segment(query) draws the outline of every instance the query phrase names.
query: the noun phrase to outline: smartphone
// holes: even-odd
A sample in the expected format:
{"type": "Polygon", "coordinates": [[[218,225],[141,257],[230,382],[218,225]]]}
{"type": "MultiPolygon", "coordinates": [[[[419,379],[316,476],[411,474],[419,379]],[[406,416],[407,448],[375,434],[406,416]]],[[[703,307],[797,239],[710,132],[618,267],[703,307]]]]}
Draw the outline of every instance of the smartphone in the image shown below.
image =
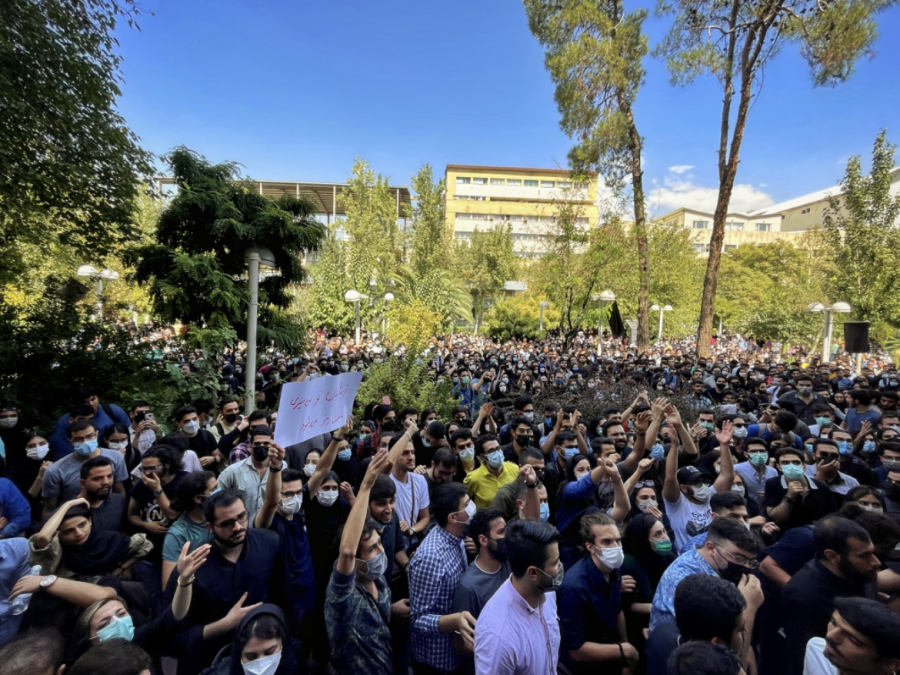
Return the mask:
{"type": "Polygon", "coordinates": [[[145,415],[145,419],[151,420],[154,419],[154,414],[151,412],[147,412],[145,415]]]}

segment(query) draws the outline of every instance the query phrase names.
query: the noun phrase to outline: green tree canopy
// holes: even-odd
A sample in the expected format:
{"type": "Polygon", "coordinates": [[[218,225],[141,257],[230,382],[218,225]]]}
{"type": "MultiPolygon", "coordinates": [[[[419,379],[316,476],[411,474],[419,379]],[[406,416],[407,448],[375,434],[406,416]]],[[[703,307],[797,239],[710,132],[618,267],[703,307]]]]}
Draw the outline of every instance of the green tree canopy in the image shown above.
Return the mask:
{"type": "Polygon", "coordinates": [[[468,288],[474,301],[474,310],[476,331],[490,298],[500,291],[506,282],[515,279],[518,272],[518,259],[513,252],[512,225],[500,223],[492,228],[480,230],[476,227],[468,241],[460,240],[457,251],[458,273],[460,278],[468,288]]]}
{"type": "Polygon", "coordinates": [[[245,335],[249,293],[246,277],[245,253],[252,245],[264,246],[272,252],[276,264],[260,281],[259,342],[273,339],[284,345],[301,340],[301,330],[281,311],[292,303],[288,288],[303,281],[306,275],[299,259],[305,251],[316,250],[323,236],[323,226],[314,218],[315,206],[290,194],[271,200],[241,181],[235,163],[213,164],[182,146],[166,157],[179,191],[160,215],[153,244],[135,247],[128,255],[135,266],[135,279],[148,285],[155,313],[163,320],[217,328],[235,327],[240,335],[245,335]]]}

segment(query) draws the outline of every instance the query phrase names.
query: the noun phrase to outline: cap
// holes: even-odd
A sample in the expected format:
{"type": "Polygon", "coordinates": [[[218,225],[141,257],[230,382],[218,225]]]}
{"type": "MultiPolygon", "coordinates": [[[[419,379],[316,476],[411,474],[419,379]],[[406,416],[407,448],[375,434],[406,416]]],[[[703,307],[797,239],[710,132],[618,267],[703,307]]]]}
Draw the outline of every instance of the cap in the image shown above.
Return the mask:
{"type": "Polygon", "coordinates": [[[900,616],[883,605],[873,600],[857,597],[840,597],[834,599],[834,605],[844,621],[871,641],[877,649],[879,658],[900,658],[900,642],[896,639],[900,632],[900,616]]]}
{"type": "Polygon", "coordinates": [[[678,470],[676,476],[678,484],[692,484],[703,478],[707,478],[706,474],[702,473],[696,466],[685,466],[678,470]]]}

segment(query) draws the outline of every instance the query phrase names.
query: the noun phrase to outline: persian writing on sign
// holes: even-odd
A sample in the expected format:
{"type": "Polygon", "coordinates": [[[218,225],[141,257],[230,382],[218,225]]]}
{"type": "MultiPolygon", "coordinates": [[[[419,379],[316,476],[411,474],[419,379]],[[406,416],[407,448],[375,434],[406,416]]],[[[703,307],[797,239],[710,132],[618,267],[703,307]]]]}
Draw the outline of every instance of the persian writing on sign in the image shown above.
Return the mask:
{"type": "Polygon", "coordinates": [[[362,373],[344,373],[337,376],[326,376],[303,382],[285,383],[282,388],[275,431],[275,441],[283,447],[295,444],[326,432],[334,430],[344,425],[351,414],[354,400],[362,379],[362,373]]]}

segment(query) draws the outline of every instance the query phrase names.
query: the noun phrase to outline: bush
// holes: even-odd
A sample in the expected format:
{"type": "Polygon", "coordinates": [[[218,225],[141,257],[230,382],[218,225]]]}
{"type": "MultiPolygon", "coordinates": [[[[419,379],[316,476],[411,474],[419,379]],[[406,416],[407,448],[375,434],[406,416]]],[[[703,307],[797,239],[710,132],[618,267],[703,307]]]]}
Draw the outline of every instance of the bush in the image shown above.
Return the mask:
{"type": "Polygon", "coordinates": [[[450,419],[452,408],[458,404],[452,393],[452,384],[445,382],[438,384],[429,370],[430,365],[426,357],[417,356],[422,350],[418,348],[408,350],[406,358],[389,356],[381,363],[374,363],[367,368],[356,399],[362,407],[371,402],[381,402],[384,396],[388,396],[392,406],[398,410],[407,406],[415,407],[419,412],[427,408],[435,410],[439,419],[450,419]]]}
{"type": "MultiPolygon", "coordinates": [[[[485,315],[485,323],[487,327],[487,333],[493,338],[503,341],[513,338],[522,339],[538,339],[542,337],[540,329],[540,298],[531,295],[506,297],[502,299],[495,304],[485,315]]],[[[551,305],[544,310],[544,333],[559,326],[559,311],[551,305]]]]}

